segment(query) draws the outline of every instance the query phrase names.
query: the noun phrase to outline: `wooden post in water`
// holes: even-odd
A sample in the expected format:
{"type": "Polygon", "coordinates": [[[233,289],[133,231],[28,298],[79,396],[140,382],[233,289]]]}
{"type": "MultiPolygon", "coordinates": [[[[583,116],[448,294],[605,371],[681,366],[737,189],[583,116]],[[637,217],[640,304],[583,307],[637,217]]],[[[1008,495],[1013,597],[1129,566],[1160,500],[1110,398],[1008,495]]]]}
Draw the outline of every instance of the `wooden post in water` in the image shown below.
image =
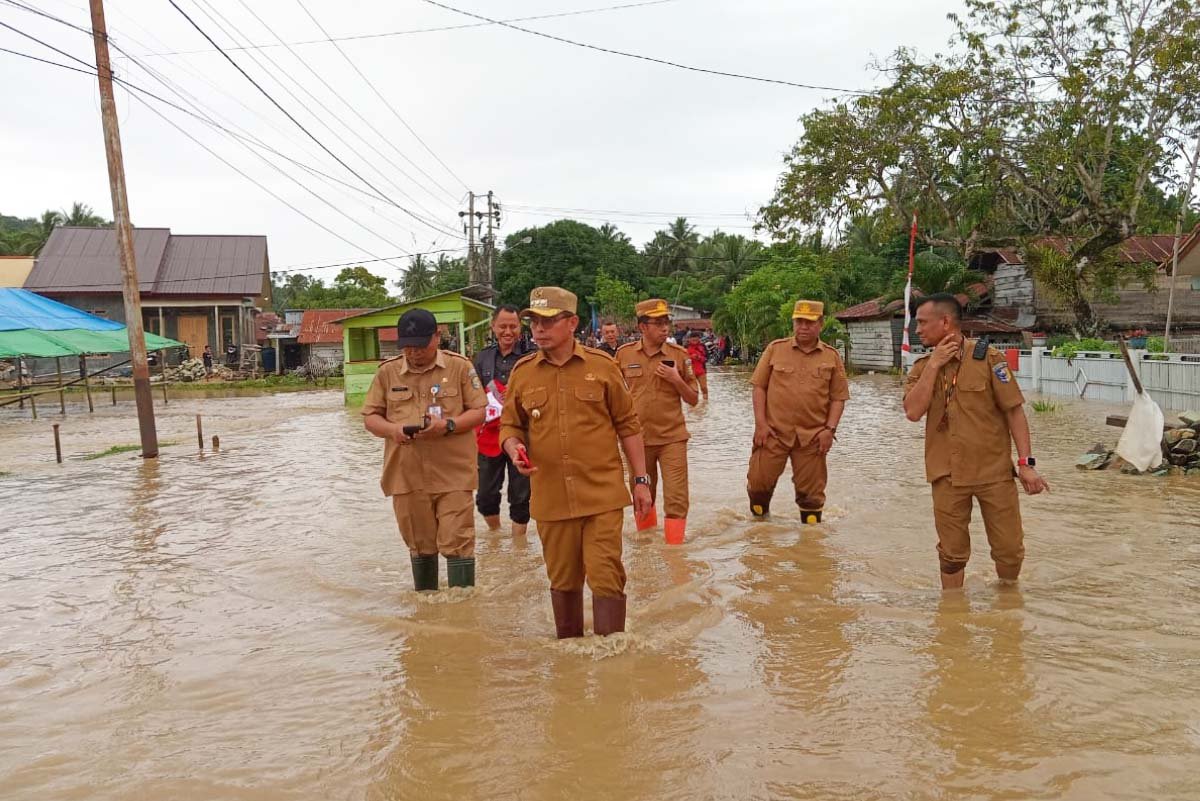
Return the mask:
{"type": "Polygon", "coordinates": [[[17,369],[17,390],[19,398],[19,409],[24,410],[24,398],[22,394],[23,390],[23,359],[19,356],[16,361],[17,369]]]}
{"type": "Polygon", "coordinates": [[[57,423],[52,424],[56,457],[57,463],[61,464],[63,460],[62,455],[60,439],[59,424],[57,423]]]}
{"type": "Polygon", "coordinates": [[[196,426],[199,450],[204,451],[204,441],[201,414],[196,414],[196,426]]]}
{"type": "Polygon", "coordinates": [[[168,404],[166,369],[166,350],[159,350],[160,376],[162,383],[162,389],[164,405],[168,404]]]}
{"type": "Polygon", "coordinates": [[[111,393],[112,405],[115,406],[117,402],[116,395],[117,390],[115,385],[111,385],[111,393]]]}
{"type": "Polygon", "coordinates": [[[219,438],[216,434],[212,438],[212,447],[214,451],[218,451],[220,443],[219,438]]]}
{"type": "Polygon", "coordinates": [[[89,412],[94,413],[94,406],[90,388],[88,373],[88,369],[85,355],[80,355],[80,361],[81,371],[83,374],[83,381],[89,412]]]}
{"type": "Polygon", "coordinates": [[[134,395],[138,415],[141,450],[143,458],[156,458],[159,450],[146,352],[139,284],[125,178],[109,51],[109,45],[102,0],[89,0],[100,98],[101,116],[113,209],[113,216],[122,281],[122,292],[125,322],[129,339],[134,395]]]}
{"type": "Polygon", "coordinates": [[[62,387],[61,357],[55,357],[56,371],[56,381],[59,388],[60,414],[65,415],[65,393],[62,387]]]}
{"type": "Polygon", "coordinates": [[[32,412],[32,418],[36,420],[38,417],[36,405],[36,396],[31,394],[29,397],[30,404],[32,412]]]}

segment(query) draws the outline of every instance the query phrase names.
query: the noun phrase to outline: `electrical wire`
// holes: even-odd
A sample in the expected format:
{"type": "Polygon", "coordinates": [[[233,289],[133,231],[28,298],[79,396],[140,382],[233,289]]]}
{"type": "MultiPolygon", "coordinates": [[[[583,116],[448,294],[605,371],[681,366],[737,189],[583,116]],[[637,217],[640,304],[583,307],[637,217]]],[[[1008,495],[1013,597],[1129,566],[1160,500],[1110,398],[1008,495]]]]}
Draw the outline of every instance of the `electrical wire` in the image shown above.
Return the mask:
{"type": "Polygon", "coordinates": [[[427,4],[468,17],[480,20],[531,35],[566,44],[612,55],[630,58],[693,72],[764,83],[854,95],[870,95],[875,93],[859,90],[852,90],[843,88],[795,82],[693,66],[649,56],[627,52],[581,42],[512,24],[508,22],[491,18],[451,6],[436,0],[421,0],[427,4]]]}
{"type": "Polygon", "coordinates": [[[200,26],[173,0],[168,0],[169,4],[179,13],[211,44],[219,50],[225,59],[269,101],[331,157],[343,167],[387,202],[423,224],[444,234],[444,229],[432,223],[392,200],[352,167],[339,157],[314,135],[276,100],[226,52],[220,47],[204,29],[200,26]]]}
{"type": "MultiPolygon", "coordinates": [[[[332,37],[322,28],[326,38],[293,42],[292,46],[301,46],[374,39],[419,34],[451,31],[491,26],[492,22],[477,22],[464,24],[332,37]]],[[[680,0],[649,0],[645,2],[629,3],[611,6],[512,18],[502,20],[509,23],[544,20],[673,3],[680,0]]],[[[181,51],[150,52],[141,54],[146,57],[199,54],[217,52],[212,48],[181,51]]],[[[269,49],[283,45],[259,44],[233,47],[227,48],[231,50],[269,49]]]]}
{"type": "MultiPolygon", "coordinates": [[[[441,166],[465,189],[469,191],[469,187],[461,177],[451,169],[411,126],[349,56],[334,38],[330,37],[328,41],[333,45],[355,72],[359,75],[375,94],[410,133],[441,166]]],[[[328,37],[328,32],[301,0],[297,0],[298,4],[320,31],[328,37]]],[[[672,2],[675,0],[655,0],[659,2],[672,2]]],[[[422,173],[432,180],[432,177],[422,171],[422,173]]]]}

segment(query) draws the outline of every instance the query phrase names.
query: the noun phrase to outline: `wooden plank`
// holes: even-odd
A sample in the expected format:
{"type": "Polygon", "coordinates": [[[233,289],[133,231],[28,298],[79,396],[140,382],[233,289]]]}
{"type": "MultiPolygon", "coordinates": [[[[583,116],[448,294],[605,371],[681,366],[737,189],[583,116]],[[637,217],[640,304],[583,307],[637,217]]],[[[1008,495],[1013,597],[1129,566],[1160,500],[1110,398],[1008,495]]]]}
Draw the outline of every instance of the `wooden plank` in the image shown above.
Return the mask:
{"type": "MultiPolygon", "coordinates": [[[[1106,419],[1106,425],[1121,428],[1126,426],[1128,419],[1127,415],[1109,415],[1106,419]]],[[[1177,424],[1172,424],[1164,419],[1164,431],[1177,427],[1177,424]]]]}

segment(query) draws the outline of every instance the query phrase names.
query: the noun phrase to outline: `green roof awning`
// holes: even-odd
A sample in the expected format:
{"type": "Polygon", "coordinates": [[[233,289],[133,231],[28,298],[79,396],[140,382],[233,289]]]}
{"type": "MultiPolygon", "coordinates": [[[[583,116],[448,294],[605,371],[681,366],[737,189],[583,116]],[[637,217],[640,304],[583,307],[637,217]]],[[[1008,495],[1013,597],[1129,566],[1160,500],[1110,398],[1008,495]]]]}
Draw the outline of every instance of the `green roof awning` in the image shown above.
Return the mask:
{"type": "MultiPolygon", "coordinates": [[[[121,353],[130,351],[127,329],[122,327],[116,330],[102,331],[75,329],[49,331],[34,329],[0,331],[0,358],[27,357],[51,357],[74,356],[101,353],[121,353]]],[[[145,332],[146,350],[152,351],[182,347],[182,342],[145,332]]]]}

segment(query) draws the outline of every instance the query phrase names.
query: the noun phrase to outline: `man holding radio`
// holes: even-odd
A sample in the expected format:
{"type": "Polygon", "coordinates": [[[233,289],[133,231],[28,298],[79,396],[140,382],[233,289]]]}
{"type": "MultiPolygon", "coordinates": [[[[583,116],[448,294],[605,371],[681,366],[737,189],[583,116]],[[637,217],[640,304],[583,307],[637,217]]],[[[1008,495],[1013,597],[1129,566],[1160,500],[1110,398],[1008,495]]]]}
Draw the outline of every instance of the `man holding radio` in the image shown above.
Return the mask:
{"type": "MultiPolygon", "coordinates": [[[[690,436],[684,420],[681,401],[695,407],[700,398],[688,351],[680,346],[666,341],[672,327],[666,300],[654,298],[637,303],[635,309],[641,341],[619,347],[616,360],[633,398],[638,416],[642,423],[646,462],[652,502],[656,499],[660,470],[664,487],[664,538],[669,545],[684,543],[689,501],[687,443],[690,436]]],[[[652,505],[647,514],[636,519],[637,529],[641,531],[658,525],[656,508],[652,505]]]]}
{"type": "Polygon", "coordinates": [[[424,308],[406,311],[397,322],[398,342],[404,355],[382,363],[368,392],[362,408],[366,430],[386,441],[381,487],[385,495],[390,496],[400,533],[410,551],[415,590],[438,590],[438,553],[446,558],[449,587],[475,585],[475,541],[473,493],[477,486],[476,451],[473,429],[484,422],[487,401],[480,380],[469,360],[456,353],[440,350],[436,318],[424,308]]]}

